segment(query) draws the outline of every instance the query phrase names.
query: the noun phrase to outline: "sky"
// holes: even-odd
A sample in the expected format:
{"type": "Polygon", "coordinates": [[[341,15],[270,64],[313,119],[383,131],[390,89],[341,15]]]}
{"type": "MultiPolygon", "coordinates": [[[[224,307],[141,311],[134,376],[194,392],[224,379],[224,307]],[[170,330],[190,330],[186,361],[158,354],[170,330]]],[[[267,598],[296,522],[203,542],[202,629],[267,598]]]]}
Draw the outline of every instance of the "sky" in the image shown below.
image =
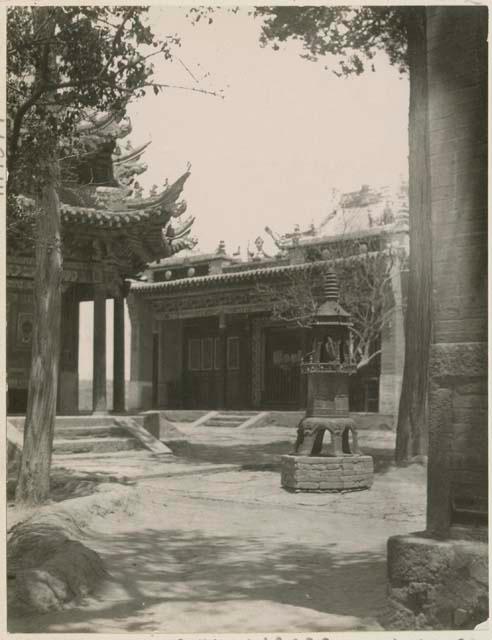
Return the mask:
{"type": "Polygon", "coordinates": [[[377,65],[377,71],[355,78],[341,79],[325,68],[327,59],[314,63],[301,58],[299,45],[292,43],[279,51],[259,45],[260,23],[244,10],[238,14],[222,11],[215,12],[213,24],[192,25],[181,8],[153,7],[152,28],[161,36],[174,31],[180,35],[182,44],[176,53],[177,60],[155,66],[158,81],[224,91],[224,98],[171,89],[156,97],[152,92],[132,106],[129,113],[133,123],[132,143],[136,144],[151,139],[152,143],[144,157],[149,167],[141,182],[146,187],[176,178],[190,162],[192,173],[183,193],[189,212],[196,216],[194,232],[203,251],[214,250],[222,238],[230,250],[254,241],[267,224],[279,232],[291,231],[295,223],[304,225],[321,220],[326,213],[332,188],[348,190],[359,188],[364,183],[374,185],[391,183],[407,172],[408,82],[383,58],[377,65]],[[199,82],[195,83],[185,66],[199,82]]]}
{"type": "MultiPolygon", "coordinates": [[[[278,51],[259,45],[260,22],[243,10],[236,14],[218,9],[210,26],[204,20],[194,26],[186,16],[186,9],[177,7],[151,7],[150,14],[152,29],[161,37],[176,33],[182,39],[173,61],[155,61],[155,81],[222,93],[223,98],[187,90],[169,89],[155,97],[152,91],[129,107],[133,130],[129,137],[134,146],[152,140],[143,157],[149,168],[138,180],[146,188],[175,180],[191,165],[191,174],[183,193],[190,214],[196,217],[192,234],[198,239],[200,251],[213,251],[223,239],[228,251],[245,250],[259,234],[265,238],[265,251],[273,251],[272,243],[264,231],[266,224],[279,233],[290,232],[296,223],[303,227],[320,222],[327,213],[332,190],[351,191],[366,183],[374,187],[396,183],[408,174],[408,77],[400,76],[383,55],[376,59],[376,71],[349,78],[337,78],[326,66],[331,62],[327,57],[315,63],[301,58],[299,44],[289,42],[278,51]]],[[[85,303],[81,307],[80,378],[85,379],[92,376],[92,305],[85,303]]],[[[127,316],[126,372],[128,378],[130,343],[129,324],[127,316]]],[[[111,370],[112,340],[108,334],[108,374],[111,370]]],[[[107,318],[108,333],[112,330],[111,316],[107,318]]]]}

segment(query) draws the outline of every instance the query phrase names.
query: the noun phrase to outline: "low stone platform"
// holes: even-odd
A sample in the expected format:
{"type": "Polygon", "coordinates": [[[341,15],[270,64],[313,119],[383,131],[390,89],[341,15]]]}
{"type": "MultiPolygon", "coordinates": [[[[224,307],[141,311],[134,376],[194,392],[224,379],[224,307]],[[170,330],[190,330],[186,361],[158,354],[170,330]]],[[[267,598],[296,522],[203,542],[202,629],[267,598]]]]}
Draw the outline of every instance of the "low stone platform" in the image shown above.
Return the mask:
{"type": "MultiPolygon", "coordinates": [[[[148,411],[133,415],[125,413],[117,414],[84,414],[56,416],[53,446],[54,455],[83,455],[91,452],[93,455],[146,449],[157,455],[172,454],[171,450],[161,441],[161,430],[165,435],[169,430],[169,424],[159,411],[148,411]]],[[[22,444],[25,416],[8,416],[8,421],[10,425],[9,436],[17,431],[19,438],[19,448],[22,444]]]]}
{"type": "Polygon", "coordinates": [[[299,491],[328,492],[369,489],[373,482],[373,460],[371,456],[349,454],[336,456],[319,456],[285,455],[281,456],[281,483],[283,488],[289,491],[299,491]]]}

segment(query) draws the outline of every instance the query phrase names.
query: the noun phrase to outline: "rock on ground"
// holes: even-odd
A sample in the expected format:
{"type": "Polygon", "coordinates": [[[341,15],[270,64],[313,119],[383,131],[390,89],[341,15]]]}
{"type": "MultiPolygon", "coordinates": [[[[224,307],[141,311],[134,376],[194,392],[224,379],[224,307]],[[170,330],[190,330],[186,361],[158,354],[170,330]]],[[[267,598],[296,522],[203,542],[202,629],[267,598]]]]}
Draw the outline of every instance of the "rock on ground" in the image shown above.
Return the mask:
{"type": "Polygon", "coordinates": [[[9,614],[27,613],[31,611],[42,612],[60,609],[67,603],[79,597],[88,595],[108,576],[100,556],[77,539],[80,534],[80,530],[75,518],[68,513],[51,510],[35,515],[16,525],[9,531],[7,545],[8,597],[9,614]]]}

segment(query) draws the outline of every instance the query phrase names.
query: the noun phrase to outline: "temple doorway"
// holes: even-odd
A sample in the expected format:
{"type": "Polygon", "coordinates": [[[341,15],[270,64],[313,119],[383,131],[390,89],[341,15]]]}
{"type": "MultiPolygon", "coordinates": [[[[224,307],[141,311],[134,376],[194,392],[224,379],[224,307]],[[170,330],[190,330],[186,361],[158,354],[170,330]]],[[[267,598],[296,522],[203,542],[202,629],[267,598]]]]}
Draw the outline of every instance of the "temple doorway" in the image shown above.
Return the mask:
{"type": "Polygon", "coordinates": [[[183,382],[184,394],[184,407],[190,409],[242,409],[249,405],[250,392],[248,379],[249,361],[247,330],[243,323],[232,323],[222,330],[218,326],[217,319],[211,321],[204,321],[187,327],[185,331],[183,360],[184,364],[183,382]]]}
{"type": "Polygon", "coordinates": [[[265,370],[265,388],[263,401],[265,405],[292,408],[302,407],[305,403],[300,370],[300,365],[303,353],[303,348],[301,331],[297,329],[272,327],[266,329],[265,370]]]}

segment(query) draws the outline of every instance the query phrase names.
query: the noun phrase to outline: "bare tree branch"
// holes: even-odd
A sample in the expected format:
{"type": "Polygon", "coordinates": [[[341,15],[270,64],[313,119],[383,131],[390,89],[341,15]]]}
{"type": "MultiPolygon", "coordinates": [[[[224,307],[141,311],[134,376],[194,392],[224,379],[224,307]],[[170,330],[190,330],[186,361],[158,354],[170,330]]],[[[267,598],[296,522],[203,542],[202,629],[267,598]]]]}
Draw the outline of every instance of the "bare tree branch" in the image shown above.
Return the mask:
{"type": "Polygon", "coordinates": [[[309,327],[322,299],[322,276],[329,268],[337,273],[340,286],[340,303],[351,315],[353,324],[352,329],[354,340],[353,349],[358,370],[365,367],[382,353],[379,345],[382,331],[390,324],[394,310],[394,300],[392,288],[392,274],[397,257],[391,248],[385,247],[380,250],[361,253],[358,242],[346,241],[342,235],[340,241],[330,246],[330,259],[306,263],[305,268],[287,272],[284,280],[269,284],[257,284],[258,293],[267,297],[271,305],[273,318],[302,327],[309,327]]]}

